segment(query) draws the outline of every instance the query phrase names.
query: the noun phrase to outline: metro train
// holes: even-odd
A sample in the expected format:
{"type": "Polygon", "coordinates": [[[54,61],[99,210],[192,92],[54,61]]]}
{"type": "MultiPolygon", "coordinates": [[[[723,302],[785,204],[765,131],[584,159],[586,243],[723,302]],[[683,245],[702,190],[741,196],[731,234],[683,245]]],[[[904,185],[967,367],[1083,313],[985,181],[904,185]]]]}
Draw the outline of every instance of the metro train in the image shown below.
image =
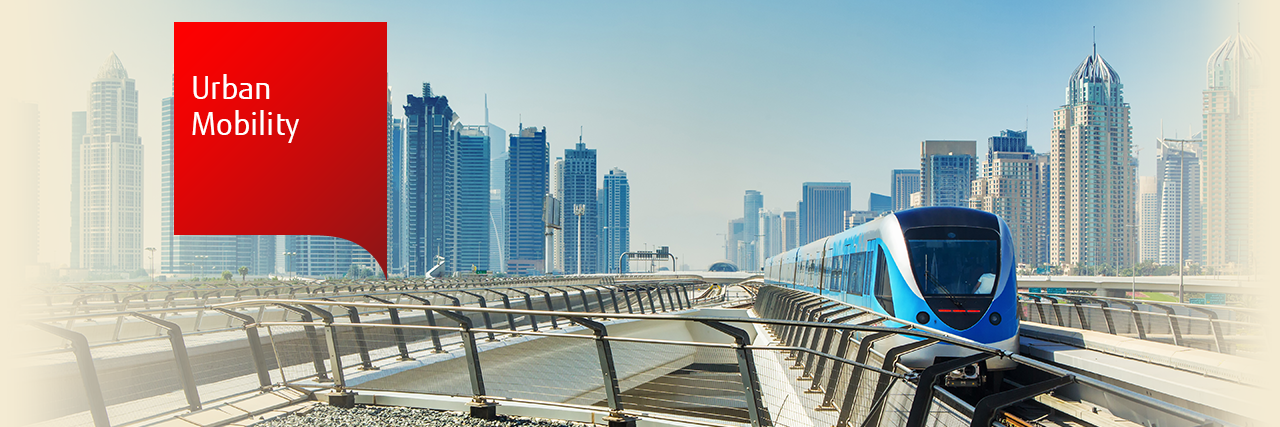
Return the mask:
{"type": "MultiPolygon", "coordinates": [[[[1018,351],[1015,245],[1008,227],[997,215],[973,209],[949,207],[923,207],[896,212],[858,226],[769,258],[763,268],[766,282],[816,293],[904,321],[921,325],[1012,352],[1018,351]]],[[[993,358],[949,375],[946,382],[955,386],[978,386],[989,379],[998,385],[1003,371],[1014,368],[1015,363],[1006,358],[993,358]]],[[[938,343],[903,356],[899,361],[912,369],[922,369],[934,363],[970,355],[974,351],[948,344],[938,343]]],[[[898,337],[886,345],[896,345],[910,338],[898,337]]]]}

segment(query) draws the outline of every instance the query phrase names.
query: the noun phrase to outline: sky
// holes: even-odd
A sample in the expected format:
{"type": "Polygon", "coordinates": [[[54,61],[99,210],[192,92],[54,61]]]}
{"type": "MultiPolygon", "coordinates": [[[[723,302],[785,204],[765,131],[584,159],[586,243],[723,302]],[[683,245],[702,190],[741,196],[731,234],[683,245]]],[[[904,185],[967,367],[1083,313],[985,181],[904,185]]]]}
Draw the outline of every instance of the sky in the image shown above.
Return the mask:
{"type": "MultiPolygon", "coordinates": [[[[1028,130],[1031,146],[1046,153],[1053,110],[1062,104],[1068,76],[1091,51],[1095,26],[1098,51],[1120,74],[1126,101],[1131,104],[1134,143],[1142,149],[1140,175],[1153,175],[1156,137],[1188,136],[1198,125],[1206,59],[1239,26],[1245,34],[1265,24],[1248,3],[1178,0],[1173,1],[975,2],[933,1],[865,2],[573,2],[221,2],[214,4],[148,1],[71,2],[55,1],[0,5],[1,99],[38,103],[41,116],[39,260],[56,268],[67,264],[69,251],[70,112],[85,110],[88,85],[111,52],[118,55],[139,89],[139,127],[145,150],[145,246],[159,247],[160,102],[170,93],[173,21],[388,21],[388,72],[399,116],[406,94],[419,94],[423,81],[448,99],[465,124],[483,124],[486,95],[491,122],[513,133],[520,125],[546,127],[553,158],[579,140],[598,150],[598,172],[622,168],[631,182],[631,250],[667,246],[686,264],[698,270],[723,257],[723,236],[728,221],[741,216],[744,190],[759,190],[768,210],[794,210],[804,181],[849,181],[853,189],[853,209],[865,209],[869,191],[888,195],[891,168],[919,168],[919,143],[926,139],[970,139],[984,152],[987,138],[1005,129],[1028,130]]],[[[235,207],[231,196],[210,196],[209,203],[235,207]]],[[[253,48],[290,51],[267,40],[253,48]]],[[[341,76],[334,76],[334,85],[315,90],[342,90],[341,76]]]]}

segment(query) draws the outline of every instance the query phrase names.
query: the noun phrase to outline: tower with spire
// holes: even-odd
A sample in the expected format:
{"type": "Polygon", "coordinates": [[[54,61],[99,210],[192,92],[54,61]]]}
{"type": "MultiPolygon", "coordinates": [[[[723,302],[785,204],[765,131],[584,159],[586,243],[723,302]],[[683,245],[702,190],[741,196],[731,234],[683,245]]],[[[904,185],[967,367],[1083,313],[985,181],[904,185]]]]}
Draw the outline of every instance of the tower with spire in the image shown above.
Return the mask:
{"type": "Polygon", "coordinates": [[[143,148],[138,132],[138,93],[134,83],[114,51],[100,68],[89,88],[83,133],[73,152],[80,162],[72,167],[78,170],[79,185],[73,191],[78,193],[79,212],[75,213],[79,220],[79,267],[97,271],[134,271],[143,267],[143,212],[142,201],[143,179],[143,148]]]}
{"type": "Polygon", "coordinates": [[[1053,127],[1050,132],[1050,166],[1052,170],[1050,188],[1049,262],[1082,274],[1136,263],[1135,167],[1132,162],[1132,143],[1130,125],[1130,106],[1123,99],[1123,85],[1117,72],[1097,51],[1096,41],[1092,53],[1080,63],[1068,80],[1064,105],[1054,111],[1053,127]]]}
{"type": "Polygon", "coordinates": [[[1258,127],[1255,122],[1263,72],[1259,50],[1251,39],[1241,33],[1238,24],[1236,34],[1229,37],[1210,55],[1206,64],[1206,87],[1202,94],[1202,135],[1204,146],[1201,188],[1203,192],[1205,261],[1208,265],[1227,273],[1246,274],[1251,260],[1250,239],[1253,219],[1254,161],[1258,127]]]}

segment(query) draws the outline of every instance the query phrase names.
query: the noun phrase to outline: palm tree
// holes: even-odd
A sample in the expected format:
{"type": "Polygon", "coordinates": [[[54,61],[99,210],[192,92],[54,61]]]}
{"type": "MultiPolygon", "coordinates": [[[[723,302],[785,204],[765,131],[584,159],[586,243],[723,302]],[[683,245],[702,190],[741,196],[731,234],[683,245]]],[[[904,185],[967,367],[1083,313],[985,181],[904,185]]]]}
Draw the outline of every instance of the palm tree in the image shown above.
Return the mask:
{"type": "Polygon", "coordinates": [[[247,266],[242,266],[238,268],[238,272],[242,277],[242,281],[245,281],[249,270],[247,266]]]}

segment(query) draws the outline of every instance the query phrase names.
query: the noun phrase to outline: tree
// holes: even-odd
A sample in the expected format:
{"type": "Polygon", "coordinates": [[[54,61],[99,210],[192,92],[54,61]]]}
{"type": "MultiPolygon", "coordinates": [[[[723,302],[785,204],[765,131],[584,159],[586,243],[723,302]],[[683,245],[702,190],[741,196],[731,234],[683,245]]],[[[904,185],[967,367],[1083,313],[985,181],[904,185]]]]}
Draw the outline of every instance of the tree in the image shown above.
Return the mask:
{"type": "Polygon", "coordinates": [[[247,266],[242,266],[238,268],[238,272],[242,277],[242,281],[245,281],[249,270],[247,266]]]}
{"type": "Polygon", "coordinates": [[[359,277],[360,270],[359,266],[355,264],[351,264],[345,276],[347,278],[355,279],[359,277]]]}
{"type": "Polygon", "coordinates": [[[223,280],[229,281],[231,280],[233,276],[232,272],[228,270],[224,270],[221,275],[222,275],[223,280]]]}

